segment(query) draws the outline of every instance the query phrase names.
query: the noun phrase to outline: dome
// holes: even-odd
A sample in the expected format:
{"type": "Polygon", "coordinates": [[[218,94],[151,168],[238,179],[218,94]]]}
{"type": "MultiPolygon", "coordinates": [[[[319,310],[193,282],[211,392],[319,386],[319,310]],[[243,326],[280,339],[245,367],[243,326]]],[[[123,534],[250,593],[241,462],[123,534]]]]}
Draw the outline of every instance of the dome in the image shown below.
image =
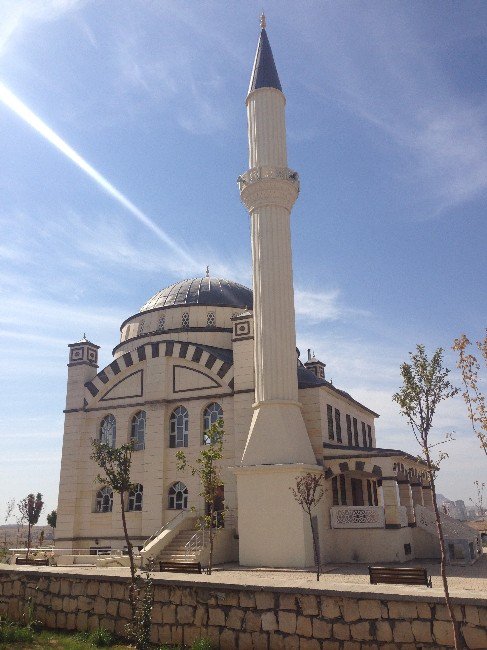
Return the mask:
{"type": "Polygon", "coordinates": [[[253,302],[252,291],[243,285],[224,279],[209,277],[204,277],[184,280],[174,284],[158,292],[143,305],[140,310],[142,312],[154,309],[176,306],[190,305],[234,307],[242,309],[247,308],[252,308],[253,302]]]}

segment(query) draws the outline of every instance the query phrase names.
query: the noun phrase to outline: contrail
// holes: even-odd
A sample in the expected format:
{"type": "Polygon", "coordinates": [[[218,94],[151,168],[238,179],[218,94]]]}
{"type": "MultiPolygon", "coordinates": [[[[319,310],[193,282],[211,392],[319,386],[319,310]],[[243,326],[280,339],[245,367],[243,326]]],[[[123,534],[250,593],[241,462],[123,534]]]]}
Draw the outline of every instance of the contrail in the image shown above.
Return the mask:
{"type": "Polygon", "coordinates": [[[188,264],[192,267],[198,266],[197,262],[153,221],[108,181],[105,177],[96,170],[20,100],[4,85],[0,82],[0,100],[17,115],[98,184],[104,190],[117,201],[145,226],[149,229],[165,244],[170,248],[188,264]]]}

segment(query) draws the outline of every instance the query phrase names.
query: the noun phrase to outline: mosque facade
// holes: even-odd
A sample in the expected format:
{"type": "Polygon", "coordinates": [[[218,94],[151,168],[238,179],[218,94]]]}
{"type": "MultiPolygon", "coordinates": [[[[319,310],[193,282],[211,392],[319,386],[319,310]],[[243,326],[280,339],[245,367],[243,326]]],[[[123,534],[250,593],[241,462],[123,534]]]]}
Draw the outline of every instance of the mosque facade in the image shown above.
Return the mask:
{"type": "MultiPolygon", "coordinates": [[[[183,449],[191,465],[208,442],[206,431],[221,417],[224,422],[223,486],[215,507],[226,512],[216,538],[215,561],[239,561],[242,566],[307,567],[315,563],[309,520],[291,494],[297,478],[309,474],[320,476],[325,494],[314,510],[313,524],[318,538],[318,552],[322,562],[399,562],[438,555],[430,487],[423,463],[406,452],[377,446],[375,426],[378,414],[326,379],[325,364],[310,354],[301,362],[296,347],[290,220],[292,208],[299,193],[299,174],[288,167],[285,120],[285,99],[263,22],[246,102],[249,130],[249,169],[238,177],[240,196],[250,215],[253,266],[253,290],[232,281],[209,276],[180,281],[160,291],[122,323],[112,362],[99,371],[98,346],[85,338],[69,346],[68,380],[56,536],[57,547],[95,552],[125,548],[120,512],[124,507],[130,537],[143,555],[158,558],[204,558],[207,548],[196,518],[205,510],[197,477],[177,469],[177,451],[183,449]],[[122,505],[109,488],[94,482],[99,470],[90,457],[93,438],[114,446],[133,443],[132,480],[134,487],[122,505]]],[[[475,535],[464,544],[467,556],[475,542],[475,535]]]]}

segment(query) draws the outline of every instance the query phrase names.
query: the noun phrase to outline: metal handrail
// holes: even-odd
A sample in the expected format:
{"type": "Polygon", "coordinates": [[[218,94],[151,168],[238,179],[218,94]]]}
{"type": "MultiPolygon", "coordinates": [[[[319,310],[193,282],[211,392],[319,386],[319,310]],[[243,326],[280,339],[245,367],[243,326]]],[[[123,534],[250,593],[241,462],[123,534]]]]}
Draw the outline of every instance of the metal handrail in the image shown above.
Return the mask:
{"type": "Polygon", "coordinates": [[[206,531],[207,530],[203,529],[196,532],[185,545],[185,558],[204,548],[206,544],[206,531]]]}
{"type": "Polygon", "coordinates": [[[183,516],[183,514],[188,512],[188,510],[181,509],[183,510],[179,510],[177,514],[167,522],[157,531],[148,538],[144,543],[142,547],[141,552],[145,551],[147,545],[155,539],[170,526],[169,525],[176,521],[178,518],[183,516]]]}

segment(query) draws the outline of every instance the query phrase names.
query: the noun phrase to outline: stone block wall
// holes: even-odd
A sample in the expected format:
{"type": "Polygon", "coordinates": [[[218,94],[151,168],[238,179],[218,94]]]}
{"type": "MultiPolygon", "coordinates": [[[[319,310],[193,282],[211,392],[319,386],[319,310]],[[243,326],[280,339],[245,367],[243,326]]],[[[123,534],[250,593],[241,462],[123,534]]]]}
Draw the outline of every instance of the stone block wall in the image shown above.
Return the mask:
{"type": "MultiPolygon", "coordinates": [[[[329,590],[257,587],[212,583],[204,577],[177,581],[167,576],[155,578],[155,602],[153,612],[152,638],[155,643],[188,644],[205,635],[213,641],[215,647],[224,650],[339,650],[385,649],[414,650],[452,647],[451,627],[446,608],[439,596],[341,592],[329,590]]],[[[35,617],[49,628],[84,631],[104,627],[122,636],[130,616],[127,578],[115,576],[98,576],[55,572],[49,569],[0,570],[0,614],[19,621],[25,601],[29,598],[35,605],[35,617]]],[[[487,601],[472,598],[456,599],[456,608],[468,649],[487,649],[487,601]]]]}

